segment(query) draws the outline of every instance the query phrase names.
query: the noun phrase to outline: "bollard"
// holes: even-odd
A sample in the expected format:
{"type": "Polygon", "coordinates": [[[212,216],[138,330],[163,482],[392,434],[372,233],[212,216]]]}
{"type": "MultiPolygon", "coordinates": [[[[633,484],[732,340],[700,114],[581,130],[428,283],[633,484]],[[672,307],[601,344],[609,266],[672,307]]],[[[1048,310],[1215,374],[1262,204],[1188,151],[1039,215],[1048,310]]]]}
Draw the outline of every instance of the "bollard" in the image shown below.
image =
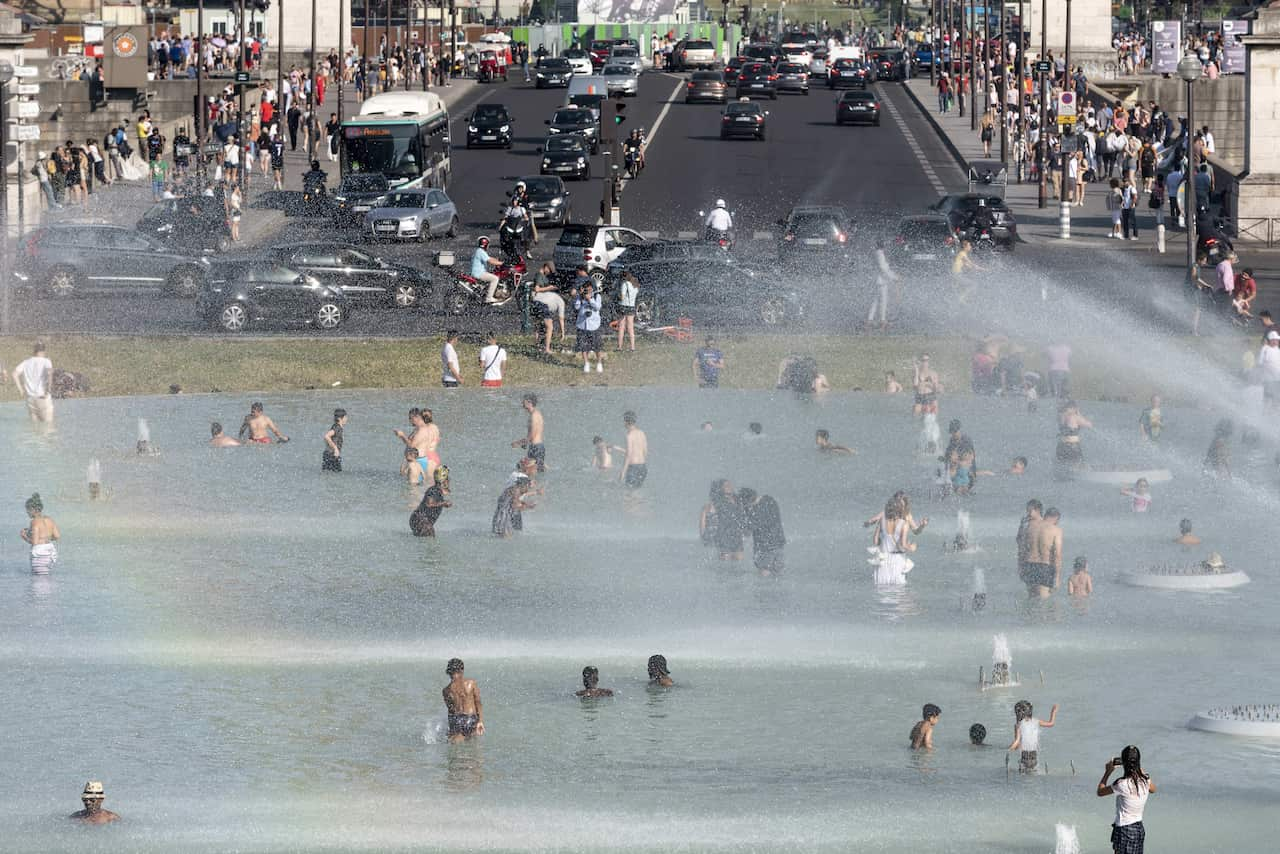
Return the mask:
{"type": "Polygon", "coordinates": [[[1166,249],[1165,226],[1163,221],[1157,223],[1156,232],[1156,244],[1157,252],[1161,254],[1165,253],[1166,249]]]}
{"type": "Polygon", "coordinates": [[[1060,202],[1059,216],[1060,239],[1070,239],[1070,222],[1071,216],[1070,212],[1071,204],[1068,200],[1060,202]]]}

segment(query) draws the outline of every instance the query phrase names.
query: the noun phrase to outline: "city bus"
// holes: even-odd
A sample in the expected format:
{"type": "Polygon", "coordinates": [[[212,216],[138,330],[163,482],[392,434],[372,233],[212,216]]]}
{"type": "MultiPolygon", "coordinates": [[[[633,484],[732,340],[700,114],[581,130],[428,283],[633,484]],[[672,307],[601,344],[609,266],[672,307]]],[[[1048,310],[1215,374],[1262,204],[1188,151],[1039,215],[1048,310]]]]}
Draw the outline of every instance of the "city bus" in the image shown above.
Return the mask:
{"type": "Polygon", "coordinates": [[[450,174],[449,116],[441,97],[429,92],[401,91],[379,94],[368,98],[362,103],[359,115],[342,122],[340,160],[342,174],[380,174],[386,177],[392,189],[423,187],[446,188],[450,174]]]}

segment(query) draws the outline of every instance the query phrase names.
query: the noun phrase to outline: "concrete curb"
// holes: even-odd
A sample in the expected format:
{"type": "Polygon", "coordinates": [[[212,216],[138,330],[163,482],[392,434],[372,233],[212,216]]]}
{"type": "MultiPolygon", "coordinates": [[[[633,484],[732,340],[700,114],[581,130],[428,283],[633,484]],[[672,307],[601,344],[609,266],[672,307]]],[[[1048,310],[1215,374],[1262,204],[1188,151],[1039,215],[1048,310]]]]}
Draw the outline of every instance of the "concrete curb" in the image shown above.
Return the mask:
{"type": "Polygon", "coordinates": [[[905,84],[901,87],[932,128],[935,134],[955,160],[962,172],[967,174],[968,162],[943,128],[936,120],[930,111],[919,99],[910,86],[905,84]]]}

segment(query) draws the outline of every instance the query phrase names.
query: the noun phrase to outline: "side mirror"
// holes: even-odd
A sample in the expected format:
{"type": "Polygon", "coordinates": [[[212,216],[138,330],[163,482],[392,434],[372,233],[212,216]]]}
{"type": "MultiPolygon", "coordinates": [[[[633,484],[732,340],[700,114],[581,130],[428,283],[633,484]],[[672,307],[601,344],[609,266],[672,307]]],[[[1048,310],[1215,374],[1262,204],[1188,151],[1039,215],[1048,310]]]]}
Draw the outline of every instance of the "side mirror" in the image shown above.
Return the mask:
{"type": "Polygon", "coordinates": [[[549,125],[551,124],[551,122],[548,118],[548,120],[544,120],[544,124],[549,125]]]}
{"type": "Polygon", "coordinates": [[[449,136],[444,136],[442,139],[442,144],[447,147],[450,144],[451,140],[449,136]]]}

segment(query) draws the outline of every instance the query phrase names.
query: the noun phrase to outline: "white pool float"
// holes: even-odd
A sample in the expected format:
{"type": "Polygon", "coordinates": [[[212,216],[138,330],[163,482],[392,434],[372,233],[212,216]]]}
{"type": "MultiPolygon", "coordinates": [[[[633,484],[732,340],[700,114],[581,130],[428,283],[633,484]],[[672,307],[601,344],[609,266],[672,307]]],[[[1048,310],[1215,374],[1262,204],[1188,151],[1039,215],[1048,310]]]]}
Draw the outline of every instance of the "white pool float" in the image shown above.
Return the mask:
{"type": "Polygon", "coordinates": [[[1138,587],[1171,590],[1204,590],[1227,589],[1241,586],[1250,582],[1249,576],[1244,571],[1206,572],[1197,567],[1181,572],[1134,571],[1121,573],[1118,579],[1128,585],[1138,587]]]}
{"type": "Polygon", "coordinates": [[[1213,708],[1196,714],[1188,723],[1188,727],[1196,730],[1236,736],[1280,738],[1280,704],[1250,704],[1237,706],[1213,708]]]}

